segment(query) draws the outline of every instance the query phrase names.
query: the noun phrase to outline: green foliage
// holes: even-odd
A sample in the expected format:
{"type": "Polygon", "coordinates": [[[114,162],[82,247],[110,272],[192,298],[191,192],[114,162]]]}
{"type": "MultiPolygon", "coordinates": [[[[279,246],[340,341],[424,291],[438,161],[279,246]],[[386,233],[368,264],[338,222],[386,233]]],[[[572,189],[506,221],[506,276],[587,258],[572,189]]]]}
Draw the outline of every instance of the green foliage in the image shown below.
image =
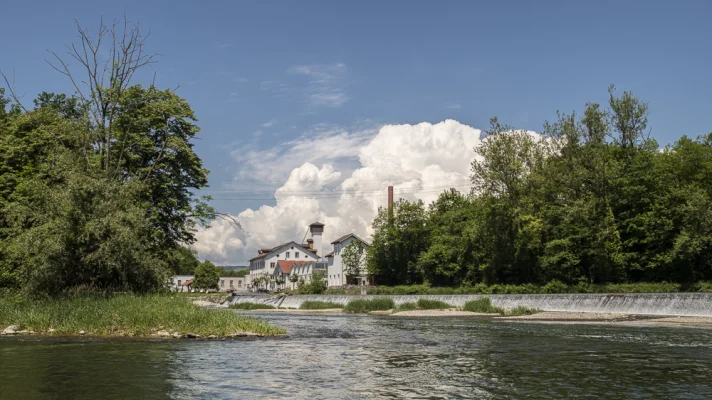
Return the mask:
{"type": "Polygon", "coordinates": [[[297,292],[299,294],[321,294],[325,292],[327,286],[325,282],[326,274],[322,272],[315,272],[305,281],[300,281],[298,285],[297,292]]]}
{"type": "Polygon", "coordinates": [[[275,307],[271,305],[258,303],[253,303],[246,302],[242,303],[235,303],[230,305],[229,308],[231,309],[250,310],[273,309],[275,309],[275,307]]]}
{"type": "Polygon", "coordinates": [[[247,275],[250,273],[249,269],[231,270],[227,270],[221,267],[218,267],[219,271],[219,275],[222,277],[243,277],[247,275]]]}
{"type": "Polygon", "coordinates": [[[344,248],[341,254],[344,273],[347,277],[352,277],[359,276],[366,273],[366,250],[362,242],[359,240],[354,239],[344,248]]]}
{"type": "Polygon", "coordinates": [[[180,246],[175,250],[173,257],[169,262],[171,270],[174,274],[185,275],[193,275],[200,262],[196,256],[196,252],[184,246],[180,246]]]}
{"type": "Polygon", "coordinates": [[[491,299],[484,297],[479,299],[466,302],[463,307],[463,310],[478,313],[498,313],[500,314],[504,312],[501,308],[495,307],[491,304],[491,299]]]}
{"type": "Polygon", "coordinates": [[[415,303],[411,302],[407,302],[399,305],[396,309],[398,311],[412,311],[417,310],[418,307],[417,307],[415,303]]]}
{"type": "Polygon", "coordinates": [[[336,309],[340,309],[343,308],[343,305],[336,303],[332,302],[316,301],[305,301],[300,305],[299,309],[308,310],[336,309]]]}
{"type": "Polygon", "coordinates": [[[436,300],[430,300],[420,298],[416,303],[417,308],[426,310],[433,309],[447,309],[454,307],[442,301],[436,300]]]}
{"type": "MultiPolygon", "coordinates": [[[[58,295],[78,290],[149,292],[160,291],[170,273],[190,273],[197,265],[194,255],[183,247],[193,243],[196,223],[205,223],[217,215],[204,199],[193,194],[207,185],[207,171],[193,149],[193,142],[199,129],[191,106],[173,91],[131,84],[129,80],[139,63],[128,56],[97,72],[97,80],[75,77],[73,81],[87,83],[86,92],[73,96],[43,92],[34,100],[34,108],[26,110],[8,101],[0,89],[0,288],[28,293],[58,295]],[[107,83],[108,87],[100,87],[99,81],[107,83]]],[[[128,37],[136,47],[131,47],[132,56],[139,54],[144,41],[137,31],[130,31],[128,37]]],[[[128,50],[115,44],[114,51],[128,50]]]]}
{"type": "Polygon", "coordinates": [[[423,279],[422,274],[417,267],[417,259],[420,253],[426,249],[428,236],[426,225],[426,214],[422,201],[412,203],[405,200],[398,200],[393,206],[392,210],[380,208],[377,216],[373,223],[374,231],[373,240],[369,249],[367,259],[367,267],[370,275],[375,277],[376,283],[388,285],[421,283],[423,279]]]}
{"type": "Polygon", "coordinates": [[[383,311],[388,310],[395,309],[395,304],[393,300],[389,298],[377,298],[373,299],[355,299],[350,301],[344,308],[344,312],[357,313],[367,313],[373,311],[383,311]]]}
{"type": "Polygon", "coordinates": [[[247,331],[267,335],[283,334],[285,330],[270,325],[263,321],[239,315],[226,310],[208,310],[194,305],[181,296],[166,296],[154,295],[144,296],[121,295],[117,296],[70,296],[49,301],[45,299],[35,300],[9,296],[0,298],[0,326],[18,325],[23,329],[45,332],[55,328],[55,334],[64,335],[74,335],[83,330],[89,335],[128,336],[147,336],[159,330],[165,330],[171,333],[178,332],[183,335],[190,333],[198,334],[204,337],[211,335],[223,337],[239,332],[247,331]]]}
{"type": "Polygon", "coordinates": [[[192,285],[193,289],[215,290],[219,290],[219,275],[220,271],[211,261],[205,260],[196,268],[192,285]]]}
{"type": "Polygon", "coordinates": [[[369,251],[368,268],[380,286],[369,290],[370,294],[483,293],[551,293],[692,290],[692,282],[712,280],[712,133],[693,140],[685,136],[660,152],[657,142],[648,137],[648,106],[628,92],[617,95],[611,86],[607,107],[592,103],[586,104],[582,113],[557,114],[557,120],[545,123],[542,137],[514,129],[493,118],[485,140],[476,148],[471,170],[473,189],[469,196],[453,190],[446,191],[425,210],[422,204],[400,200],[391,210],[381,209],[373,224],[373,243],[369,251]],[[643,286],[615,286],[639,283],[643,286]],[[462,287],[440,290],[435,287],[462,287]]]}

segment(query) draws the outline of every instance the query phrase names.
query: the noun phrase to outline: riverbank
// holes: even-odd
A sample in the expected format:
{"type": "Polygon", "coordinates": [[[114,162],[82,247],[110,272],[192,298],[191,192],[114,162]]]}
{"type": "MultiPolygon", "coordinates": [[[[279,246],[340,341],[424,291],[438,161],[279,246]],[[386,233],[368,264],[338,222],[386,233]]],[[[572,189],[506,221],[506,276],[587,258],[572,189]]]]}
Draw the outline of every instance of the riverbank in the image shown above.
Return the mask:
{"type": "Polygon", "coordinates": [[[285,330],[252,317],[237,314],[228,310],[212,310],[190,303],[184,296],[156,295],[142,296],[118,295],[113,297],[81,296],[67,298],[40,300],[31,300],[13,297],[0,299],[0,334],[9,335],[45,335],[115,337],[199,338],[213,339],[246,336],[272,336],[284,334],[285,330]]]}

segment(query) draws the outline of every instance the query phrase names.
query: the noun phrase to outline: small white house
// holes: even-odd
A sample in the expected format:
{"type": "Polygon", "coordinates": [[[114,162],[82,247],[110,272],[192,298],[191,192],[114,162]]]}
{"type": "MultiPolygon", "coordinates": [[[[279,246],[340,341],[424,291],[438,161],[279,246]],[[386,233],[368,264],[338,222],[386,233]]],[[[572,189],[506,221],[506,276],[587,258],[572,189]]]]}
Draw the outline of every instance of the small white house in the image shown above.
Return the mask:
{"type": "MultiPolygon", "coordinates": [[[[343,250],[351,243],[354,241],[359,241],[363,246],[365,252],[367,251],[370,245],[364,240],[352,233],[350,233],[339,238],[332,242],[333,247],[333,251],[326,255],[328,264],[327,273],[328,287],[337,287],[347,285],[347,277],[344,270],[342,255],[343,250]]],[[[360,275],[366,275],[365,256],[361,266],[360,275]]]]}
{"type": "MultiPolygon", "coordinates": [[[[235,291],[247,291],[246,277],[230,277],[220,276],[218,282],[218,291],[222,292],[235,291]]],[[[194,291],[192,284],[194,277],[193,275],[175,275],[168,281],[169,289],[178,292],[190,292],[194,291]]]]}

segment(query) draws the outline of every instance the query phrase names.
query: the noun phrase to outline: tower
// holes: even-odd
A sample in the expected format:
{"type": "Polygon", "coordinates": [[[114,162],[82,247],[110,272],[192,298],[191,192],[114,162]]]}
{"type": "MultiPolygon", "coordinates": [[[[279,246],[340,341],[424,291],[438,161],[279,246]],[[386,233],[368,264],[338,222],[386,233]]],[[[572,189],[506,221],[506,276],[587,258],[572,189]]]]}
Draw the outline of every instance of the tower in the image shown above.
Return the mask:
{"type": "Polygon", "coordinates": [[[313,248],[317,250],[318,261],[321,261],[324,255],[323,250],[323,243],[322,236],[325,224],[319,222],[315,222],[309,225],[309,229],[311,236],[312,241],[313,239],[313,248]]]}

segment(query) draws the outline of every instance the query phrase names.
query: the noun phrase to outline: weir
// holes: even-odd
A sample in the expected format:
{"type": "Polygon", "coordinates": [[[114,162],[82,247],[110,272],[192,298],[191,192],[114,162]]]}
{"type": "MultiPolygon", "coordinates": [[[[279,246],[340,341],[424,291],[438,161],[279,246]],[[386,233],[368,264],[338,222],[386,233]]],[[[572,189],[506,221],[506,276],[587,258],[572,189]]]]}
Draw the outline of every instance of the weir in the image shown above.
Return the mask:
{"type": "Polygon", "coordinates": [[[268,295],[262,294],[234,296],[230,303],[248,302],[266,304],[283,308],[299,308],[304,301],[312,300],[330,302],[345,305],[353,299],[392,298],[396,305],[408,302],[415,302],[419,299],[439,300],[457,307],[462,306],[468,301],[485,297],[489,298],[494,306],[506,308],[513,308],[521,306],[547,311],[620,313],[642,315],[668,315],[712,317],[712,293],[638,293],[634,294],[535,294],[523,295],[519,294],[481,295],[392,295],[388,296],[372,295],[268,295]]]}

